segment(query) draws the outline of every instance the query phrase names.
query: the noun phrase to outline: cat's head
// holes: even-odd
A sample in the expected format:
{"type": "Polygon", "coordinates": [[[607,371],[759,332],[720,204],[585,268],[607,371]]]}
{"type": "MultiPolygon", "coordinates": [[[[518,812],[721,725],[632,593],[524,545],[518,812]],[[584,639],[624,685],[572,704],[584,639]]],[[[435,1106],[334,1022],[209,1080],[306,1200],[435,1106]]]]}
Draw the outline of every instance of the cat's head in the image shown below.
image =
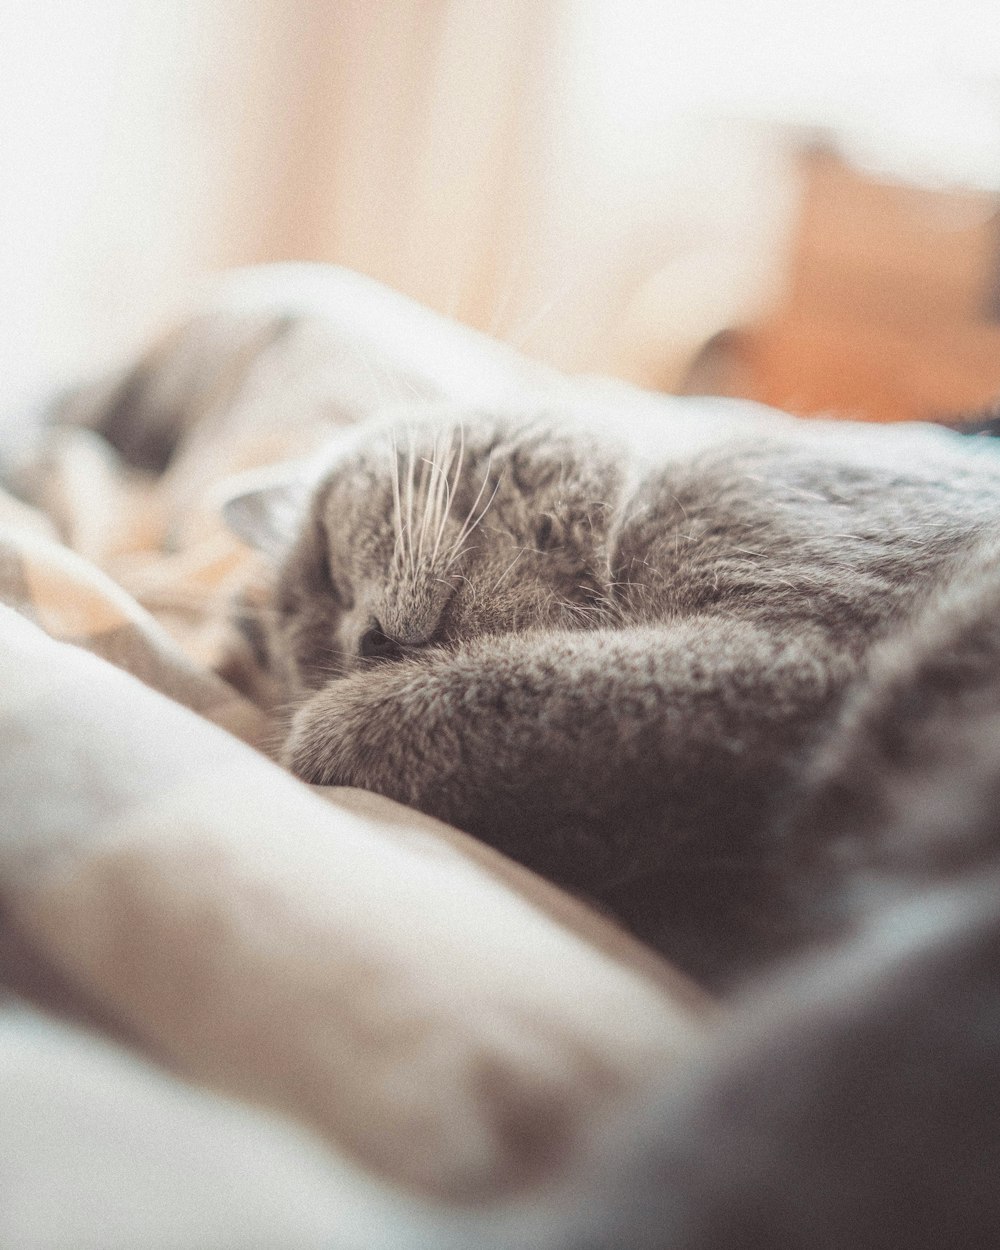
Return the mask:
{"type": "Polygon", "coordinates": [[[266,624],[269,658],[289,690],[316,689],[331,679],[435,645],[452,645],[475,636],[525,630],[541,626],[585,627],[599,616],[610,587],[608,528],[622,489],[621,457],[577,426],[560,419],[461,414],[440,410],[361,428],[334,445],[321,471],[233,499],[226,512],[235,530],[272,553],[276,570],[266,624]]]}

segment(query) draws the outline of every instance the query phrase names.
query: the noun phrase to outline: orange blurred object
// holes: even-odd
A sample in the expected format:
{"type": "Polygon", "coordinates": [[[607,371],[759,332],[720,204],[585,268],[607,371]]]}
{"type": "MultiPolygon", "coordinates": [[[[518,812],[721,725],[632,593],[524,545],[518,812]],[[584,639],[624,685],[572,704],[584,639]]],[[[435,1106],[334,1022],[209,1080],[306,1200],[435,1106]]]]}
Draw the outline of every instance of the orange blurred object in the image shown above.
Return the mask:
{"type": "Polygon", "coordinates": [[[773,313],[743,334],[733,334],[717,349],[728,357],[717,390],[740,393],[801,414],[832,414],[877,421],[932,419],[984,407],[1000,397],[1000,197],[982,192],[939,190],[878,180],[849,166],[828,149],[815,147],[802,154],[803,193],[792,241],[786,290],[773,313]]]}

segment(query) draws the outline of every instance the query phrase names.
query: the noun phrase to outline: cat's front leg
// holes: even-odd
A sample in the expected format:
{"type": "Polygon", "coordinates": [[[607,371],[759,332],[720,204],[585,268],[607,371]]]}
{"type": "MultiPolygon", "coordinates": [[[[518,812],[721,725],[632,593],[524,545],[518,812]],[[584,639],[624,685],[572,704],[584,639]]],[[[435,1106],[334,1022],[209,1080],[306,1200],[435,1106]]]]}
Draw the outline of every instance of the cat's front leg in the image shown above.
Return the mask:
{"type": "Polygon", "coordinates": [[[282,762],[310,783],[348,785],[373,790],[461,828],[563,884],[584,888],[620,875],[622,863],[635,863],[622,841],[637,842],[632,829],[619,824],[636,801],[634,768],[619,769],[622,729],[630,716],[642,722],[629,736],[638,737],[658,718],[647,680],[637,697],[621,700],[622,656],[609,654],[627,644],[624,635],[556,633],[486,636],[457,650],[435,649],[409,659],[386,663],[331,683],[308,700],[293,717],[282,762]],[[607,772],[614,773],[618,785],[608,785],[607,772]],[[623,780],[630,794],[618,793],[623,780]]]}
{"type": "Polygon", "coordinates": [[[458,726],[453,702],[458,694],[448,676],[447,654],[434,652],[416,659],[388,664],[332,682],[309,699],[294,716],[282,752],[282,763],[310,784],[351,786],[372,790],[412,806],[427,806],[427,791],[446,786],[459,760],[458,726]]]}
{"type": "Polygon", "coordinates": [[[784,896],[784,868],[775,861],[769,830],[800,755],[842,683],[836,662],[814,638],[776,635],[749,623],[706,617],[656,627],[483,637],[457,650],[437,649],[332,682],[301,706],[291,725],[283,760],[308,782],[359,786],[387,795],[472,834],[558,884],[597,900],[695,975],[715,979],[783,944],[797,922],[784,896]]]}
{"type": "Polygon", "coordinates": [[[747,853],[776,784],[835,685],[828,668],[802,639],[783,640],[740,622],[691,620],[653,629],[486,636],[458,650],[437,649],[331,682],[303,705],[292,721],[283,761],[306,781],[369,788],[456,825],[563,883],[590,890],[675,861],[678,844],[731,856],[734,838],[747,853]]]}

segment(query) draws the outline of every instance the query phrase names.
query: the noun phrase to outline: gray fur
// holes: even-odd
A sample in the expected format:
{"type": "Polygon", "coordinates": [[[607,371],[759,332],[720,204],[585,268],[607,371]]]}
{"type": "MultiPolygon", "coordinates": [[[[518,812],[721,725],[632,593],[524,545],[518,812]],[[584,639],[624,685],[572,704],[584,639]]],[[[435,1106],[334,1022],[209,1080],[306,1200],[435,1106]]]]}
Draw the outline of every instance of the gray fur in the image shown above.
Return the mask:
{"type": "Polygon", "coordinates": [[[307,781],[368,787],[450,821],[606,907],[647,940],[704,979],[719,983],[804,940],[817,915],[801,910],[788,817],[805,764],[834,723],[846,687],[863,679],[871,649],[917,616],[1000,518],[1000,458],[941,434],[801,427],[676,457],[605,436],[593,425],[561,417],[441,413],[372,428],[336,449],[277,568],[267,625],[270,662],[293,706],[283,757],[307,781]]]}

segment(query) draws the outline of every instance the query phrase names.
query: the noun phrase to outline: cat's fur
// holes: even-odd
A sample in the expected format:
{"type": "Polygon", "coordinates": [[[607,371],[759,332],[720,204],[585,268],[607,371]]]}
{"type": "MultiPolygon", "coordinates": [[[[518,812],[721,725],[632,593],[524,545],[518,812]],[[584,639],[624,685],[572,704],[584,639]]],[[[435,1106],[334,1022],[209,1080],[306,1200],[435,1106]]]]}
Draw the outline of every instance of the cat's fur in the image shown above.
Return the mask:
{"type": "Polygon", "coordinates": [[[809,772],[800,803],[788,813],[788,844],[809,909],[827,908],[830,928],[851,937],[787,970],[739,1004],[709,1054],[665,1084],[662,1098],[608,1140],[567,1204],[563,1230],[537,1242],[548,1250],[797,1250],[820,1247],[883,1250],[990,1250],[1000,1243],[1000,696],[1000,544],[991,536],[957,560],[952,575],[900,629],[879,645],[809,772]]]}
{"type": "Polygon", "coordinates": [[[662,1095],[609,1134],[543,1234],[531,1250],[948,1250],[991,1250],[1000,1243],[1000,1104],[997,970],[1000,966],[1000,880],[995,873],[948,889],[929,891],[883,913],[881,922],[835,951],[796,968],[746,1001],[733,1002],[734,1014],[704,1054],[665,1080],[662,1095]]]}
{"type": "MultiPolygon", "coordinates": [[[[1000,522],[1000,457],[938,431],[864,433],[853,428],[799,428],[678,457],[602,436],[594,426],[567,418],[444,412],[363,431],[333,453],[332,462],[287,514],[266,633],[268,657],[294,707],[284,751],[287,762],[308,781],[369,787],[450,821],[599,904],[702,980],[719,985],[824,931],[836,920],[819,885],[835,835],[805,821],[793,832],[788,814],[851,681],[862,684],[874,645],[905,631],[961,571],[968,552],[1000,522]]],[[[996,568],[991,555],[979,555],[979,572],[996,568]]]]}

